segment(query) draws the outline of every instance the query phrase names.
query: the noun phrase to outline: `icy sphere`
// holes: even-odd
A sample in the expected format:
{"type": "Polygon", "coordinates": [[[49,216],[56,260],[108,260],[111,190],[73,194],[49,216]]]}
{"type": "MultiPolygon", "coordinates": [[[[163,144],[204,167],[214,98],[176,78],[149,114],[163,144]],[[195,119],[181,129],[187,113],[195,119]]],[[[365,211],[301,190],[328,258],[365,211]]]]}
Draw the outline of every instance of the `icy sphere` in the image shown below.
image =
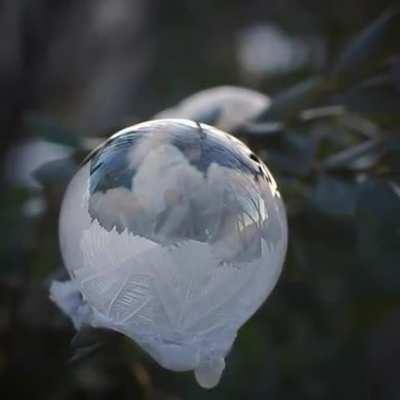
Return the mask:
{"type": "Polygon", "coordinates": [[[142,123],[119,131],[89,155],[67,188],[61,211],[59,229],[61,251],[71,281],[53,283],[50,296],[72,320],[78,330],[83,324],[115,330],[131,338],[165,368],[177,371],[194,370],[198,384],[207,388],[217,385],[225,365],[224,359],[233,344],[238,330],[260,306],[273,289],[280,274],[287,246],[287,227],[285,210],[275,182],[265,165],[240,141],[230,135],[210,126],[183,119],[165,119],[142,123]]]}

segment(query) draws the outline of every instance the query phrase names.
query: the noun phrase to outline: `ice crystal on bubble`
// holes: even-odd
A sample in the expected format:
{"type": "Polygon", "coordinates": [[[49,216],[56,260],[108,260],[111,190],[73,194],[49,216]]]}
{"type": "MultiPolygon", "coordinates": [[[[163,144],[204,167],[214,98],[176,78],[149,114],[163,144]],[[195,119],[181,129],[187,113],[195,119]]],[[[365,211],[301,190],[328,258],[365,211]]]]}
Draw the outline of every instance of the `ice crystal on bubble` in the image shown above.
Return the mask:
{"type": "Polygon", "coordinates": [[[112,329],[122,333],[134,340],[162,366],[175,371],[194,370],[197,381],[204,387],[214,387],[218,382],[225,365],[224,360],[234,341],[238,330],[258,308],[272,291],[280,274],[286,250],[287,238],[286,214],[275,181],[266,167],[244,144],[232,136],[210,126],[187,120],[169,119],[146,122],[127,128],[114,135],[88,157],[70,183],[62,204],[59,230],[62,255],[71,281],[52,283],[51,298],[70,316],[77,330],[83,325],[112,329]]]}

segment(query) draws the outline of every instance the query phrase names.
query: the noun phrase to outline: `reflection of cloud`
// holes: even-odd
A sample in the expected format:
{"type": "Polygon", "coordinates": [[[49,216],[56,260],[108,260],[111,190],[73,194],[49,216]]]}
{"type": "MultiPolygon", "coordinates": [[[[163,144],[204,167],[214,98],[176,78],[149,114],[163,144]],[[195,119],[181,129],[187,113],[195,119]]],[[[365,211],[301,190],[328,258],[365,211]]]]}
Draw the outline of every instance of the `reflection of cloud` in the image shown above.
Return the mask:
{"type": "Polygon", "coordinates": [[[154,119],[163,118],[185,118],[199,121],[209,123],[223,130],[230,131],[252,118],[269,106],[270,102],[268,97],[258,92],[245,88],[230,86],[221,86],[204,90],[188,97],[174,107],[165,110],[155,115],[154,119]],[[214,118],[216,119],[208,122],[208,118],[214,118]]]}
{"type": "Polygon", "coordinates": [[[204,183],[202,175],[195,167],[191,166],[181,151],[172,145],[165,144],[152,150],[144,160],[133,180],[133,185],[136,195],[153,211],[157,214],[163,211],[170,205],[176,205],[180,202],[184,202],[188,196],[193,196],[196,192],[204,183]]]}
{"type": "Polygon", "coordinates": [[[221,260],[249,260],[261,256],[260,239],[266,236],[261,232],[265,226],[264,221],[269,218],[268,203],[274,201],[271,190],[266,181],[256,182],[251,174],[212,163],[204,175],[193,165],[177,147],[169,143],[157,141],[151,136],[144,136],[141,142],[136,145],[128,155],[129,164],[134,166],[136,173],[132,179],[132,191],[124,187],[113,187],[104,192],[98,191],[91,195],[89,209],[91,216],[99,221],[102,227],[109,231],[115,229],[119,232],[128,231],[162,243],[179,242],[190,239],[215,243],[215,248],[221,260]],[[145,155],[144,149],[153,149],[145,155]],[[260,192],[267,192],[261,197],[260,192]],[[140,163],[134,161],[141,158],[140,163]]]}
{"type": "MultiPolygon", "coordinates": [[[[214,252],[224,261],[248,261],[261,256],[261,240],[263,224],[264,219],[267,218],[266,205],[258,192],[261,190],[269,190],[265,187],[260,186],[247,175],[233,169],[222,167],[214,164],[209,168],[208,177],[208,183],[211,193],[216,193],[221,200],[221,206],[219,219],[213,218],[219,222],[218,229],[218,235],[216,239],[214,252]]],[[[207,201],[212,201],[212,198],[207,201]]]]}
{"type": "Polygon", "coordinates": [[[160,237],[161,241],[170,240],[177,236],[184,237],[188,224],[191,203],[204,183],[203,175],[196,168],[191,165],[183,153],[176,147],[164,140],[160,141],[158,136],[144,135],[139,143],[134,146],[128,154],[127,165],[136,171],[132,179],[132,191],[122,186],[108,189],[104,192],[100,191],[95,192],[91,195],[89,209],[91,216],[97,218],[105,229],[110,230],[114,227],[120,232],[127,228],[132,232],[139,235],[154,237],[155,234],[160,237]]]}
{"type": "Polygon", "coordinates": [[[111,188],[104,192],[96,192],[91,195],[89,205],[89,211],[92,217],[96,217],[100,221],[103,228],[110,232],[114,227],[120,232],[124,231],[128,226],[133,231],[140,233],[146,231],[146,226],[142,225],[148,224],[149,217],[147,211],[148,208],[140,201],[138,197],[125,187],[121,186],[117,188],[111,188]]]}

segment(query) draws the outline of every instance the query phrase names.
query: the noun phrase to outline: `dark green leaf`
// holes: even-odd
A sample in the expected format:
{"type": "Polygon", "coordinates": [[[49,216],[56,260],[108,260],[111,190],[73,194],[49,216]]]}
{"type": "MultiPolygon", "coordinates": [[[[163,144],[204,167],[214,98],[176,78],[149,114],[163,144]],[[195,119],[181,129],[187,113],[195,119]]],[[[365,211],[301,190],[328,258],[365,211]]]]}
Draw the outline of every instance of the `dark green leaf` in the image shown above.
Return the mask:
{"type": "Polygon", "coordinates": [[[400,17],[400,10],[396,9],[387,11],[379,18],[352,40],[339,58],[339,60],[333,70],[333,76],[341,81],[345,81],[362,78],[371,73],[377,65],[379,65],[390,55],[399,51],[400,17]]]}
{"type": "Polygon", "coordinates": [[[369,168],[376,162],[381,154],[381,144],[379,140],[375,139],[371,139],[360,144],[346,149],[329,157],[322,161],[321,166],[326,170],[332,170],[344,168],[355,169],[353,170],[369,168]]]}
{"type": "Polygon", "coordinates": [[[313,137],[307,136],[292,132],[290,132],[282,137],[281,142],[281,147],[279,151],[270,149],[267,153],[267,162],[275,169],[281,172],[297,176],[306,176],[310,173],[313,166],[316,145],[313,137]]]}
{"type": "Polygon", "coordinates": [[[68,361],[71,364],[81,361],[93,355],[100,349],[114,340],[120,336],[120,334],[114,331],[106,329],[98,328],[94,328],[90,326],[84,326],[76,333],[71,342],[71,350],[73,354],[68,361]]]}
{"type": "Polygon", "coordinates": [[[398,182],[400,179],[400,137],[392,135],[390,136],[388,135],[385,139],[384,143],[386,151],[386,155],[385,159],[386,165],[390,168],[390,172],[393,176],[397,178],[398,182]]]}
{"type": "Polygon", "coordinates": [[[393,184],[387,182],[369,181],[362,185],[361,189],[358,194],[356,218],[357,225],[358,249],[359,256],[365,268],[378,283],[387,289],[399,290],[400,284],[400,193],[393,184]]]}
{"type": "Polygon", "coordinates": [[[356,184],[347,182],[348,181],[327,175],[320,175],[315,188],[311,193],[310,202],[318,211],[328,216],[339,218],[346,218],[354,216],[356,197],[356,184]]]}
{"type": "Polygon", "coordinates": [[[394,85],[391,76],[382,76],[370,80],[350,90],[346,91],[335,99],[336,101],[344,105],[350,111],[365,115],[376,121],[388,123],[395,121],[399,122],[400,93],[394,85]]]}
{"type": "Polygon", "coordinates": [[[33,173],[34,178],[41,184],[44,186],[57,185],[63,185],[70,180],[73,175],[76,171],[77,167],[76,163],[70,158],[63,158],[65,159],[56,160],[48,162],[42,165],[37,169],[33,173]]]}
{"type": "Polygon", "coordinates": [[[278,135],[282,133],[284,129],[284,125],[279,122],[262,122],[258,123],[248,123],[238,128],[234,133],[244,136],[257,136],[261,137],[266,136],[273,136],[278,135]]]}
{"type": "Polygon", "coordinates": [[[65,145],[75,148],[81,148],[81,140],[80,136],[76,133],[69,130],[65,128],[57,121],[52,118],[47,117],[42,115],[31,114],[26,116],[24,120],[26,129],[30,135],[34,136],[41,139],[58,144],[65,145]]]}
{"type": "Polygon", "coordinates": [[[270,106],[255,119],[256,122],[269,121],[277,121],[289,119],[296,116],[301,111],[312,106],[316,105],[325,93],[329,92],[330,88],[326,81],[322,78],[313,78],[297,84],[293,87],[286,90],[274,97],[270,106]]]}

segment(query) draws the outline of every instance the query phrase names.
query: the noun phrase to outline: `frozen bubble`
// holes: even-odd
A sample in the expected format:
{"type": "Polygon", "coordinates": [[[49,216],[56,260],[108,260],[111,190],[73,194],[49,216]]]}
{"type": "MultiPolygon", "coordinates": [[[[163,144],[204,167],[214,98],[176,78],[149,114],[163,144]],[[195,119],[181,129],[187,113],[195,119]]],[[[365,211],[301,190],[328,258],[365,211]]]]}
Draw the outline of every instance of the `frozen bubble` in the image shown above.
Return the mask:
{"type": "Polygon", "coordinates": [[[287,246],[286,214],[276,183],[267,168],[247,146],[232,136],[213,127],[187,120],[166,119],[152,121],[129,127],[114,135],[88,157],[69,185],[62,204],[59,229],[62,255],[71,281],[52,284],[51,297],[73,321],[78,330],[83,324],[115,330],[133,339],[163,367],[177,371],[194,370],[198,382],[203,388],[217,385],[224,368],[224,359],[233,344],[238,330],[262,304],[274,287],[280,274],[287,246]]]}
{"type": "Polygon", "coordinates": [[[215,359],[210,363],[203,364],[195,369],[195,375],[196,379],[200,386],[207,389],[215,387],[218,383],[220,379],[222,373],[225,367],[225,362],[223,358],[215,359]]]}

